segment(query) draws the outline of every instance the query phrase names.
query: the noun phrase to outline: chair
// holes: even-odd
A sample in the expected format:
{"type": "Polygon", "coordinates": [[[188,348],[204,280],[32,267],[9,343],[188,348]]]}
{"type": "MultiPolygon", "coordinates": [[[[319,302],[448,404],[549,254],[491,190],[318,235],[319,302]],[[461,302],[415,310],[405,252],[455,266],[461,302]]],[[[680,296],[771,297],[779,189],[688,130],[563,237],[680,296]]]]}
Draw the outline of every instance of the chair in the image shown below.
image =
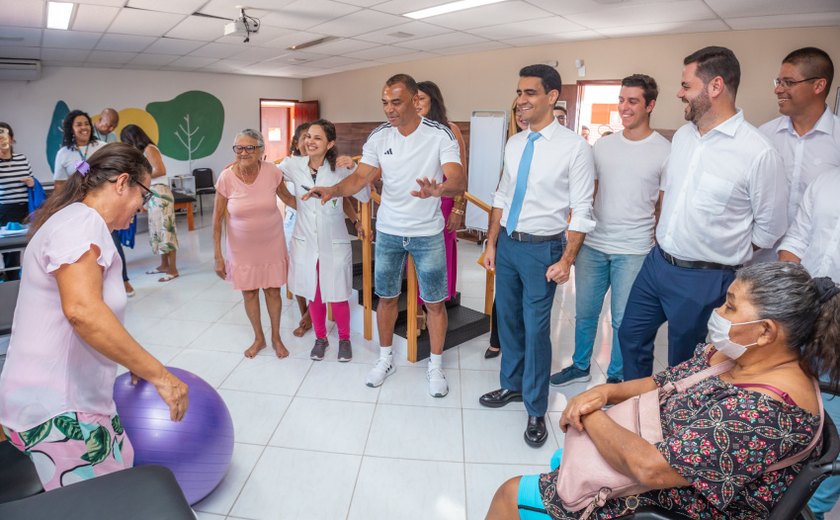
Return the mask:
{"type": "Polygon", "coordinates": [[[208,168],[197,168],[192,171],[195,181],[195,194],[199,201],[200,213],[203,217],[203,210],[202,195],[207,194],[215,194],[216,192],[214,184],[213,173],[212,169],[208,168]]]}
{"type": "MultiPolygon", "coordinates": [[[[821,482],[830,476],[840,475],[840,464],[836,460],[840,452],[840,436],[830,416],[826,413],[822,433],[822,447],[820,455],[816,460],[805,463],[801,471],[794,479],[783,496],[770,513],[768,520],[785,520],[798,519],[807,520],[815,517],[807,506],[809,500],[821,482]]],[[[646,507],[638,508],[634,514],[618,517],[621,520],[683,520],[687,517],[656,507],[646,507]]],[[[821,385],[824,392],[832,392],[826,385],[821,385]]]]}
{"type": "Polygon", "coordinates": [[[2,441],[0,445],[0,504],[7,502],[21,499],[42,493],[43,489],[34,465],[29,457],[16,448],[9,441],[2,441]]]}
{"type": "Polygon", "coordinates": [[[189,232],[194,230],[194,213],[193,204],[197,199],[179,191],[173,190],[174,204],[174,209],[178,210],[182,209],[186,211],[188,227],[189,232]]]}

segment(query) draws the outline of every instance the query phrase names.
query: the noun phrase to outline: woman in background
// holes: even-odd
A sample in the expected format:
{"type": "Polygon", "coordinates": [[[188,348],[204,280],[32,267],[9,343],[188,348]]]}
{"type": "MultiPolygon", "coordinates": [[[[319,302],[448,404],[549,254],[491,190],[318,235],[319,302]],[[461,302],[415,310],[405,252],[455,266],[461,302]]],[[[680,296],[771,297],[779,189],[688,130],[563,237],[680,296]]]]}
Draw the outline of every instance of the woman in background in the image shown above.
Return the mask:
{"type": "Polygon", "coordinates": [[[265,146],[262,135],[257,130],[247,129],[238,133],[233,146],[236,162],[222,171],[216,184],[216,194],[213,218],[213,234],[215,254],[215,271],[219,277],[232,283],[234,289],[242,291],[246,313],[254,332],[255,340],[244,353],[247,358],[254,358],[266,345],[260,314],[259,290],[263,290],[271,325],[271,342],[278,358],[287,357],[289,353],[280,337],[280,320],[282,308],[280,289],[287,281],[288,258],[281,214],[277,207],[276,194],[283,181],[282,173],[272,163],[261,160],[265,146]],[[223,227],[225,231],[227,258],[223,255],[221,241],[223,227]]]}
{"type": "MultiPolygon", "coordinates": [[[[0,226],[4,226],[10,222],[22,223],[28,217],[28,188],[34,187],[34,180],[31,167],[25,155],[13,152],[14,132],[8,123],[0,122],[0,226]]],[[[3,265],[7,269],[20,266],[20,252],[3,253],[3,265]]],[[[3,272],[7,281],[18,279],[18,269],[3,272]]]]}
{"type": "Polygon", "coordinates": [[[166,169],[159,150],[141,127],[133,124],[127,126],[121,131],[120,138],[122,142],[133,146],[142,152],[152,166],[151,179],[151,188],[157,196],[151,198],[147,204],[149,229],[149,239],[153,254],[160,255],[161,261],[159,266],[147,272],[147,274],[163,274],[158,282],[167,282],[179,276],[176,260],[176,254],[179,246],[178,242],[174,208],[174,196],[168,182],[166,174],[166,169]]]}

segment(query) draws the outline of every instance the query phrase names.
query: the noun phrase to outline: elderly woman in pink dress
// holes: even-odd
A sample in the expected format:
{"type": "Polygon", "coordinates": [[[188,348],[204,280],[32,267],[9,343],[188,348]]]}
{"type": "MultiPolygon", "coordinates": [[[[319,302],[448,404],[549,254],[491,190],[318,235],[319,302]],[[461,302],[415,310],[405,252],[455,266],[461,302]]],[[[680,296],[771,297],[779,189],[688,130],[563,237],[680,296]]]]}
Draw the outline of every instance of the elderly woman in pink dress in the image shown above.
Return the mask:
{"type": "Polygon", "coordinates": [[[288,257],[283,227],[283,217],[277,206],[276,196],[283,183],[283,174],[272,163],[260,160],[264,152],[264,139],[257,130],[247,129],[237,134],[233,148],[237,161],[221,173],[216,185],[216,195],[213,222],[213,234],[215,249],[215,271],[219,277],[232,283],[234,289],[242,291],[246,313],[254,332],[254,342],[245,351],[245,357],[252,358],[267,345],[261,322],[259,291],[263,290],[271,326],[271,344],[278,358],[284,358],[289,354],[280,337],[280,318],[282,307],[280,287],[287,283],[288,257]],[[226,235],[226,258],[223,253],[221,240],[223,227],[226,235]]]}
{"type": "Polygon", "coordinates": [[[33,234],[24,254],[23,273],[7,358],[0,380],[0,423],[12,444],[31,458],[46,491],[133,466],[133,450],[118,417],[112,393],[119,363],[135,375],[152,383],[170,410],[171,420],[182,420],[188,406],[187,387],[131,337],[122,324],[127,298],[122,282],[122,263],[111,236],[112,229],[123,229],[151,194],[149,187],[151,166],[140,151],[126,144],[115,143],[106,145],[78,163],[61,191],[51,196],[38,212],[32,227],[33,234]]]}

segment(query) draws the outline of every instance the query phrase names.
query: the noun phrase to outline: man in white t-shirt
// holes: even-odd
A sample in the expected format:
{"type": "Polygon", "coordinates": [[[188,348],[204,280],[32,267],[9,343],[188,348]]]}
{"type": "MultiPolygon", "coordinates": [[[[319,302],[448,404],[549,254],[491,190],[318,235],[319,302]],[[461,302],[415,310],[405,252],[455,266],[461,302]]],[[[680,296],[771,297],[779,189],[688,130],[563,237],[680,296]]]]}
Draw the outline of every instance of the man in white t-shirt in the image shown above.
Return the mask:
{"type": "Polygon", "coordinates": [[[362,159],[356,171],[337,185],[329,187],[315,186],[304,198],[319,195],[323,204],[333,198],[350,196],[381,177],[383,186],[380,206],[377,215],[377,237],[375,253],[375,291],[378,297],[377,320],[380,342],[380,358],[365,380],[368,387],[379,387],[395,370],[391,346],[398,309],[398,302],[407,255],[412,255],[417,273],[421,297],[426,305],[431,354],[428,369],[429,393],[434,397],[444,397],[449,390],[442,368],[442,354],[448,322],[445,304],[448,294],[443,233],[444,223],[440,207],[440,196],[454,197],[464,193],[465,183],[458,142],[448,127],[419,116],[416,110],[418,88],[414,78],[405,74],[397,74],[386,82],[382,95],[383,109],[388,121],[373,130],[363,147],[362,159]]]}
{"type": "MultiPolygon", "coordinates": [[[[813,180],[823,172],[840,166],[840,118],[832,113],[826,103],[834,74],[833,62],[828,54],[818,48],[806,47],[791,52],[784,58],[778,76],[775,80],[775,91],[781,116],[762,125],[759,129],[773,144],[782,157],[789,190],[789,198],[787,209],[788,225],[793,224],[804,191],[813,180]]],[[[752,261],[776,261],[775,247],[756,252],[752,261]]]]}
{"type": "Polygon", "coordinates": [[[116,142],[118,141],[116,133],[114,131],[119,124],[119,113],[113,108],[104,108],[101,113],[98,120],[94,126],[94,131],[98,140],[106,144],[116,142]]]}
{"type": "Polygon", "coordinates": [[[611,290],[612,346],[607,376],[607,384],[623,382],[623,367],[618,334],[629,292],[644,261],[654,242],[655,225],[658,220],[662,194],[661,188],[670,151],[670,141],[650,128],[650,119],[658,94],[657,84],[651,76],[635,74],[622,79],[618,108],[624,128],[622,132],[602,137],[593,147],[595,166],[595,188],[594,217],[597,224],[595,229],[588,233],[575,262],[576,309],[575,326],[575,348],[572,365],[551,376],[551,385],[557,387],[590,380],[590,364],[599,318],[607,290],[611,290]]]}
{"type": "Polygon", "coordinates": [[[735,101],[740,79],[740,65],[732,50],[711,45],[685,57],[680,88],[677,95],[685,104],[685,119],[690,122],[677,130],[673,138],[664,187],[661,215],[656,230],[657,244],[646,258],[630,292],[619,332],[625,381],[650,376],[653,368],[653,342],[662,323],[668,321],[668,363],[672,367],[691,357],[697,344],[704,341],[708,333],[707,323],[714,308],[721,305],[738,268],[750,260],[754,249],[771,247],[784,233],[787,224],[786,213],[787,195],[781,158],[764,136],[745,120],[735,101]]]}

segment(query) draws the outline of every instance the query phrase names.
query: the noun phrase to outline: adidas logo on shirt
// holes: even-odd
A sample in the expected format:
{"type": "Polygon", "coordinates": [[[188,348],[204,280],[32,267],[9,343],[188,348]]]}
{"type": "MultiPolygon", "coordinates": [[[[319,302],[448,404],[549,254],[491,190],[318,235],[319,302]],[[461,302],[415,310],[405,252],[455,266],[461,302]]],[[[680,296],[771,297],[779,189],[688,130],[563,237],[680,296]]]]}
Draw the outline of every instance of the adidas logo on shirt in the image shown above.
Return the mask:
{"type": "Polygon", "coordinates": [[[393,155],[392,149],[390,147],[388,150],[384,152],[384,155],[393,155]]]}

